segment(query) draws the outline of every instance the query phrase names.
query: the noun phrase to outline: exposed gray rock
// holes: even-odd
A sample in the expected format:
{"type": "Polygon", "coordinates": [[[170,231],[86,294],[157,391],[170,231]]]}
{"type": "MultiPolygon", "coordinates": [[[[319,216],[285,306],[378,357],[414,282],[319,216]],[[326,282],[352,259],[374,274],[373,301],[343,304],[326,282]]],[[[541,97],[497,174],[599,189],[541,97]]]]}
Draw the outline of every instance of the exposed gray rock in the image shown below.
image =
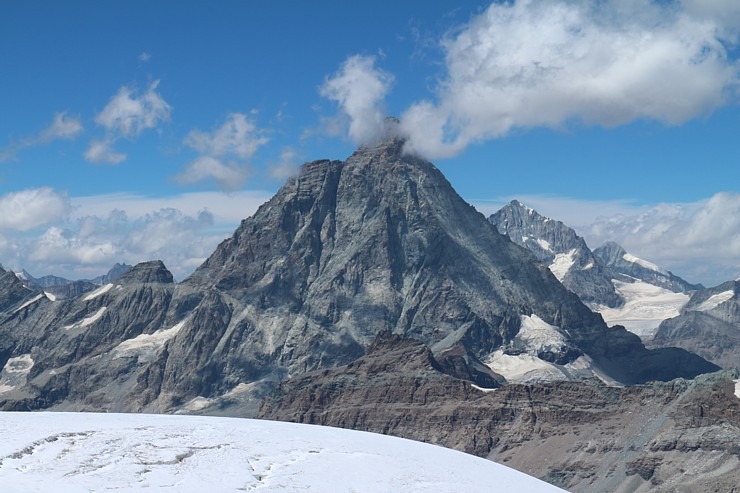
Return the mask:
{"type": "Polygon", "coordinates": [[[730,281],[711,288],[694,292],[678,317],[666,320],[661,324],[652,342],[655,347],[671,346],[685,348],[726,369],[740,369],[740,281],[730,281]]]}
{"type": "Polygon", "coordinates": [[[670,272],[642,260],[633,257],[615,242],[608,242],[592,252],[613,272],[622,276],[621,280],[629,281],[636,279],[676,292],[690,293],[705,288],[700,284],[691,284],[670,272]]]}
{"type": "Polygon", "coordinates": [[[507,235],[512,241],[526,248],[553,271],[563,285],[576,294],[585,303],[593,306],[602,305],[612,307],[620,305],[622,301],[611,281],[613,275],[593,254],[582,237],[578,236],[574,230],[561,222],[545,217],[514,199],[512,202],[489,217],[489,221],[503,234],[507,235]]]}

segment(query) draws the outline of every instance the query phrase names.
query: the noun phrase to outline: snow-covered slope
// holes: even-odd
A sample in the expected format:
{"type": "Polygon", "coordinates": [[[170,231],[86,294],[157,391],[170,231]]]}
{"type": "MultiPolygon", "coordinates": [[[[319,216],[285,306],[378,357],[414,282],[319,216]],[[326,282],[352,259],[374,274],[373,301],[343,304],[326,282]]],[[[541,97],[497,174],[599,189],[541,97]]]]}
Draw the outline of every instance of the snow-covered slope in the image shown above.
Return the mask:
{"type": "Polygon", "coordinates": [[[645,340],[650,340],[655,334],[660,324],[666,319],[678,316],[681,309],[689,300],[688,294],[674,292],[664,288],[635,279],[633,282],[613,281],[617,291],[625,301],[623,305],[615,308],[605,307],[600,307],[599,311],[606,322],[609,326],[621,325],[645,340]]]}
{"type": "Polygon", "coordinates": [[[5,492],[30,492],[135,491],[148,490],[181,492],[226,491],[408,492],[419,491],[452,492],[473,491],[533,493],[563,491],[553,486],[496,463],[445,448],[381,435],[324,427],[255,420],[183,416],[115,414],[38,413],[0,413],[0,484],[5,492]]]}

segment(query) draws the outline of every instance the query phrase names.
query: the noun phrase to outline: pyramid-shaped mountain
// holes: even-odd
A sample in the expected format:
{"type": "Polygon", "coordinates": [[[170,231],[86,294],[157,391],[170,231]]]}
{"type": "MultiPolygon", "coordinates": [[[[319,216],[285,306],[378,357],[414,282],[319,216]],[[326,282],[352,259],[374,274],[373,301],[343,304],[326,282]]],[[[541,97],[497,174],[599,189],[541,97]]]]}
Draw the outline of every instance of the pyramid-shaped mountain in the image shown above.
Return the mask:
{"type": "Polygon", "coordinates": [[[37,363],[28,373],[28,383],[52,372],[56,399],[39,394],[40,384],[12,392],[34,394],[24,400],[25,405],[141,411],[198,411],[253,415],[263,396],[281,381],[309,371],[348,364],[363,355],[379,334],[394,334],[416,339],[430,348],[441,370],[488,386],[546,376],[566,379],[595,375],[624,384],[692,376],[717,369],[699,357],[680,349],[645,350],[639,338],[619,327],[610,329],[530,253],[512,242],[458,196],[438,169],[427,161],[403,154],[403,140],[391,137],[373,146],[362,147],[345,161],[312,161],[218,247],[208,260],[187,279],[175,287],[162,265],[138,266],[118,281],[122,288],[108,284],[82,302],[65,302],[54,316],[34,313],[54,308],[54,303],[33,303],[8,318],[14,329],[0,327],[15,339],[3,356],[19,358],[21,352],[37,363]],[[95,398],[77,395],[77,404],[64,401],[65,378],[97,375],[95,398]],[[66,352],[57,361],[22,340],[24,331],[51,336],[66,352]],[[90,330],[102,316],[108,325],[103,333],[90,330]],[[146,324],[131,325],[137,313],[147,316],[146,324]],[[103,343],[92,351],[93,332],[103,343]],[[23,324],[23,320],[35,320],[33,329],[23,324]],[[64,343],[76,335],[76,343],[64,343]]]}

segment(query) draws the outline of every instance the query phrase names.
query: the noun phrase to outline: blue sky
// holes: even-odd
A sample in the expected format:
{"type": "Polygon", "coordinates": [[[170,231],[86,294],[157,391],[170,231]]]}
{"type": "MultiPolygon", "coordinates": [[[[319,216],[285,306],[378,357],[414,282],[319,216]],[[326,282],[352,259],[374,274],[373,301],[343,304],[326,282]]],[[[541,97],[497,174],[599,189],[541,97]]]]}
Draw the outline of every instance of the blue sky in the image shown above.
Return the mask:
{"type": "Polygon", "coordinates": [[[323,158],[345,159],[358,144],[377,135],[378,120],[389,114],[400,117],[412,151],[427,156],[442,170],[462,196],[488,214],[514,197],[576,228],[594,248],[608,238],[692,281],[713,284],[740,276],[740,173],[737,40],[740,6],[729,0],[646,1],[526,0],[513,3],[459,2],[206,2],[6,2],[0,23],[0,261],[5,267],[75,277],[95,276],[117,261],[135,262],[161,257],[180,280],[191,271],[258,205],[271,196],[302,161],[323,158]]]}

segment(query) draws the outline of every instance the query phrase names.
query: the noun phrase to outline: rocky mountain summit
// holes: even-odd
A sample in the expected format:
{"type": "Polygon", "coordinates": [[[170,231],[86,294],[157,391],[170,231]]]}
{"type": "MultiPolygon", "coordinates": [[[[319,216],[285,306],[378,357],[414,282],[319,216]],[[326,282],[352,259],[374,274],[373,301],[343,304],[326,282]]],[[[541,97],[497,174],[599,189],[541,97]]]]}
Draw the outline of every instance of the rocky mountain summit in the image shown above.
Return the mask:
{"type": "Polygon", "coordinates": [[[616,291],[612,281],[613,275],[600,260],[596,258],[583,239],[571,228],[559,221],[548,218],[515,200],[489,217],[489,221],[503,234],[508,236],[512,241],[526,248],[548,267],[563,285],[576,294],[585,303],[592,306],[600,305],[614,307],[622,304],[623,300],[616,291]]]}

